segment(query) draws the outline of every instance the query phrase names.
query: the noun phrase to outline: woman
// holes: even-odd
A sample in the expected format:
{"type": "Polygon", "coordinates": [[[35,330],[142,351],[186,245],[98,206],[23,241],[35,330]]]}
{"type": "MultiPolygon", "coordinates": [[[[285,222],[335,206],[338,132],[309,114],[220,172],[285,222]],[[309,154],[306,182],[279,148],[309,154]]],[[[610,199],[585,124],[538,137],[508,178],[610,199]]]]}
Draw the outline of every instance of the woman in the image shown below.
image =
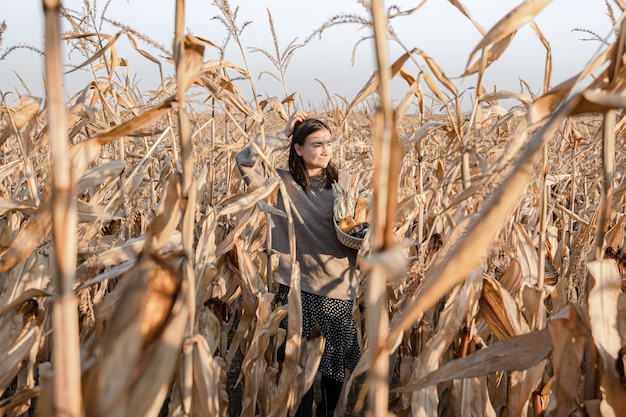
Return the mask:
{"type": "MultiPolygon", "coordinates": [[[[321,383],[322,401],[317,407],[317,414],[321,416],[331,416],[338,402],[345,375],[345,369],[353,371],[360,357],[360,350],[357,340],[357,327],[352,313],[357,286],[356,259],[357,251],[343,245],[336,237],[333,221],[333,210],[334,198],[332,185],[336,180],[341,184],[349,184],[349,175],[339,171],[331,160],[332,152],[331,129],[323,121],[308,117],[305,112],[297,111],[289,118],[284,131],[266,137],[266,147],[271,152],[281,152],[289,145],[288,170],[276,169],[292,202],[292,213],[296,242],[296,258],[300,266],[303,322],[303,336],[307,337],[315,324],[319,325],[326,339],[325,349],[318,370],[322,374],[321,383]]],[[[276,296],[278,303],[286,303],[290,280],[290,258],[287,220],[280,216],[272,216],[272,249],[279,255],[279,266],[274,280],[280,284],[276,296]]],[[[262,184],[265,179],[257,164],[258,155],[249,145],[237,154],[236,161],[247,183],[253,186],[262,184]]],[[[296,416],[308,416],[312,415],[313,392],[312,388],[304,397],[296,416]]],[[[284,360],[284,345],[278,352],[279,361],[284,360]]],[[[284,209],[283,200],[279,197],[277,207],[284,209]]],[[[280,325],[287,329],[287,318],[280,325]]]]}

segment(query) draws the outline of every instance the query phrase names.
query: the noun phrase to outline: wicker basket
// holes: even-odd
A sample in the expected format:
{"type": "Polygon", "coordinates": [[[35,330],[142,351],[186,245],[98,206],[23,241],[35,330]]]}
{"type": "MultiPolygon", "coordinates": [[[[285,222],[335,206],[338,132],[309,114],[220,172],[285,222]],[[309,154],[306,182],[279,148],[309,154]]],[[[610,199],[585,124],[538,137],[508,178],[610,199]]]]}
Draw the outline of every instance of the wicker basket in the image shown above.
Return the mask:
{"type": "Polygon", "coordinates": [[[363,243],[364,239],[352,236],[342,231],[339,227],[337,223],[336,219],[333,219],[334,227],[335,227],[336,235],[339,241],[344,245],[353,249],[360,249],[363,243]]]}

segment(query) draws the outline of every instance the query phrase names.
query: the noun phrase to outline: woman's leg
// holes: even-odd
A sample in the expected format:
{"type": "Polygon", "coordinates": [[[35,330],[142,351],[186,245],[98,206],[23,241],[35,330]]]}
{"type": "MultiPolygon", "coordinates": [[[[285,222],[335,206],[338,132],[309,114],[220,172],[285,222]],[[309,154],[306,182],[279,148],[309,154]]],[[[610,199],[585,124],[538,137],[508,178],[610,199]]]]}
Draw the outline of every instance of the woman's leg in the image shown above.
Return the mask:
{"type": "Polygon", "coordinates": [[[301,403],[294,417],[312,417],[312,409],[314,398],[314,390],[312,386],[309,391],[303,396],[301,403]]]}
{"type": "Polygon", "coordinates": [[[322,399],[317,409],[317,414],[321,416],[331,416],[335,409],[339,400],[343,383],[343,382],[328,376],[322,376],[320,384],[322,399]]]}

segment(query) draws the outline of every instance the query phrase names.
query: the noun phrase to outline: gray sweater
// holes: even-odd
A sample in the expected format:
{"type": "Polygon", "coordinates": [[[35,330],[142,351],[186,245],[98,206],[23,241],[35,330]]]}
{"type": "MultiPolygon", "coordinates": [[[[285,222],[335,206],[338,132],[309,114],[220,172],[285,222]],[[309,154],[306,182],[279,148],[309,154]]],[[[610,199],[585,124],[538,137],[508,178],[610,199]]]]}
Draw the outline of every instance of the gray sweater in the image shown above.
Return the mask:
{"type": "MultiPolygon", "coordinates": [[[[302,291],[330,298],[352,300],[356,297],[357,276],[355,267],[357,251],[343,245],[337,238],[333,223],[333,205],[334,199],[332,189],[324,189],[320,187],[321,177],[312,177],[310,186],[304,189],[295,182],[289,170],[276,168],[276,170],[284,183],[286,191],[293,203],[292,214],[296,239],[296,258],[300,266],[302,291]]],[[[274,281],[289,286],[290,280],[290,264],[288,226],[287,217],[272,215],[272,249],[279,257],[279,265],[274,281]]],[[[266,178],[260,165],[260,157],[250,145],[240,151],[236,156],[236,161],[240,171],[249,187],[255,187],[264,183],[266,178]]],[[[266,135],[266,153],[270,161],[276,156],[289,148],[290,141],[283,132],[266,135]]],[[[349,184],[350,178],[349,174],[340,171],[340,184],[349,184]]],[[[284,211],[283,199],[279,195],[277,207],[284,211]]],[[[261,144],[258,138],[255,143],[261,144]]]]}

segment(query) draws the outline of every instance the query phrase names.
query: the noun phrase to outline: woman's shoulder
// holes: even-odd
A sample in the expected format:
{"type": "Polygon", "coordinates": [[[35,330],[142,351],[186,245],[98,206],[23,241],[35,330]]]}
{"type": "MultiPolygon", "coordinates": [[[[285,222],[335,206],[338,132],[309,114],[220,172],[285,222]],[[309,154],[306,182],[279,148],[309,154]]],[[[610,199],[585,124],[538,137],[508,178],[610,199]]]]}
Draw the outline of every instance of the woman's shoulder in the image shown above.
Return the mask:
{"type": "Polygon", "coordinates": [[[291,186],[291,184],[295,184],[295,180],[289,169],[283,168],[278,168],[278,167],[274,169],[285,185],[287,185],[289,189],[291,186]]]}

